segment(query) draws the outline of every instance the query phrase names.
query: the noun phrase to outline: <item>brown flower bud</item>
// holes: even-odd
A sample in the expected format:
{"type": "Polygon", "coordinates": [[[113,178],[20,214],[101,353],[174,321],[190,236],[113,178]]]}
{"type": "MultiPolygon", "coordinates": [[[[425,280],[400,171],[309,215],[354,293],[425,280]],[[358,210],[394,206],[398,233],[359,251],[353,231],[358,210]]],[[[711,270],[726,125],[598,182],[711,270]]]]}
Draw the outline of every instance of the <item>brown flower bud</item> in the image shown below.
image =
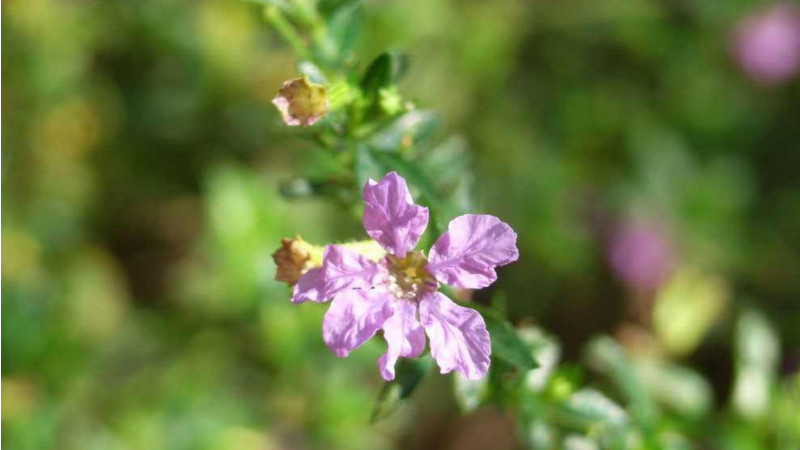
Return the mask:
{"type": "Polygon", "coordinates": [[[291,286],[295,285],[303,273],[312,268],[321,265],[322,259],[323,248],[309,244],[299,237],[290,239],[286,238],[281,239],[281,247],[272,256],[277,268],[275,279],[287,283],[291,286]]]}
{"type": "Polygon", "coordinates": [[[311,126],[329,112],[329,102],[326,87],[312,83],[305,75],[303,77],[291,80],[285,82],[277,95],[272,102],[280,112],[285,123],[290,126],[311,126]]]}

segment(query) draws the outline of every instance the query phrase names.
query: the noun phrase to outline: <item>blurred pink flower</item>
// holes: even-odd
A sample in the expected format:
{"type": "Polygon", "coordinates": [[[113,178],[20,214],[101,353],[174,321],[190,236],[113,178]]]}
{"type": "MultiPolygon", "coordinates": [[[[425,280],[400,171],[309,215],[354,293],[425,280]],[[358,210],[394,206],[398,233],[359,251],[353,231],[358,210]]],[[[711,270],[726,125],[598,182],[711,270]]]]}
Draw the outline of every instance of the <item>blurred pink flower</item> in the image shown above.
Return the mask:
{"type": "Polygon", "coordinates": [[[737,28],[734,39],[734,52],[743,69],[752,80],[761,85],[774,85],[789,81],[800,69],[800,7],[791,3],[779,3],[765,11],[748,16],[737,28]]]}
{"type": "Polygon", "coordinates": [[[323,322],[323,338],[330,349],[339,357],[345,357],[353,350],[371,338],[379,329],[383,329],[389,350],[377,361],[382,377],[388,381],[394,379],[396,360],[401,357],[418,357],[425,349],[425,333],[429,337],[431,352],[443,374],[456,370],[469,379],[479,379],[487,373],[490,363],[491,344],[484,320],[477,311],[458,305],[438,291],[440,281],[460,288],[477,289],[486,287],[496,280],[495,268],[517,260],[516,234],[509,225],[490,215],[462,215],[451,221],[446,232],[435,242],[427,259],[421,251],[412,251],[428,224],[429,213],[427,208],[414,204],[404,179],[392,171],[379,182],[369,180],[362,191],[365,204],[363,223],[367,233],[386,250],[387,255],[377,262],[342,246],[330,245],[326,247],[322,266],[308,271],[299,280],[294,289],[293,302],[333,300],[323,322]]]}
{"type": "Polygon", "coordinates": [[[622,224],[617,230],[611,240],[609,247],[609,256],[611,268],[617,277],[625,284],[634,289],[645,291],[653,291],[661,285],[667,278],[673,266],[673,255],[671,246],[660,227],[650,223],[631,220],[622,224]]]}

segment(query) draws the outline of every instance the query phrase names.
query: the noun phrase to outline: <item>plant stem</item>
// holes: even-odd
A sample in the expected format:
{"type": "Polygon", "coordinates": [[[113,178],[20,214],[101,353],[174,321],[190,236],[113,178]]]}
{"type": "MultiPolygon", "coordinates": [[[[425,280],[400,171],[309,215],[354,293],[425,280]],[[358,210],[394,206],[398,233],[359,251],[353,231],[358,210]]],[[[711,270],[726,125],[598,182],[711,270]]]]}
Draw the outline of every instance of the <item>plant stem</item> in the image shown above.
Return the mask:
{"type": "Polygon", "coordinates": [[[305,43],[301,36],[297,32],[291,23],[286,18],[277,6],[271,5],[264,8],[264,15],[266,19],[273,27],[293,49],[300,59],[308,59],[309,53],[305,43]]]}

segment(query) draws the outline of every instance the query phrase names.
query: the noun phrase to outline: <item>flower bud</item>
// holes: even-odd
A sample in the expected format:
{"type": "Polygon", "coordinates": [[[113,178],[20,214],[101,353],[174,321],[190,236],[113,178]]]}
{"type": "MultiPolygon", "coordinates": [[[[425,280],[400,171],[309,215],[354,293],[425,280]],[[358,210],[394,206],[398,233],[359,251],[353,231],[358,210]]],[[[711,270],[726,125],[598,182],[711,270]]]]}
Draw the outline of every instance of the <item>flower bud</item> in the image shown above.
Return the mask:
{"type": "Polygon", "coordinates": [[[272,102],[280,112],[285,123],[290,126],[311,126],[329,112],[329,102],[326,87],[313,83],[305,76],[299,78],[291,80],[285,82],[277,95],[272,102]]]}
{"type": "Polygon", "coordinates": [[[299,237],[294,238],[285,238],[281,239],[281,247],[272,256],[277,268],[275,280],[285,282],[292,286],[296,284],[301,275],[311,268],[321,265],[322,261],[323,248],[309,244],[299,237]]]}

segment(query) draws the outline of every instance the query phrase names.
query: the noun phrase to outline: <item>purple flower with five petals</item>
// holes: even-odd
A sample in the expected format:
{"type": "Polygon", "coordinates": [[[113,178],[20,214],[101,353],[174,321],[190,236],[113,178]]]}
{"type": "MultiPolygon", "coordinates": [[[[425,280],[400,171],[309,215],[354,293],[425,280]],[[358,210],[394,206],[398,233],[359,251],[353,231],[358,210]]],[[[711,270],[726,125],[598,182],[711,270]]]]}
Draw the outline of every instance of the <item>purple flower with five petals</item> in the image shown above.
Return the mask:
{"type": "Polygon", "coordinates": [[[516,234],[508,225],[492,215],[463,215],[453,219],[431,249],[428,257],[414,249],[429,221],[429,209],[414,203],[405,180],[392,171],[379,182],[370,179],[363,188],[365,207],[363,222],[366,232],[386,250],[387,255],[377,262],[342,246],[328,245],[325,250],[322,266],[305,272],[294,288],[293,302],[300,303],[308,300],[318,302],[333,300],[323,322],[323,339],[338,357],[345,357],[382,329],[389,349],[378,361],[381,376],[388,381],[395,378],[395,365],[399,357],[411,358],[420,356],[425,348],[425,333],[429,337],[431,353],[444,375],[456,369],[469,379],[478,379],[486,374],[490,364],[491,344],[484,320],[477,311],[456,304],[438,290],[440,281],[460,288],[477,289],[485,287],[496,281],[495,268],[517,261],[516,234]]]}

